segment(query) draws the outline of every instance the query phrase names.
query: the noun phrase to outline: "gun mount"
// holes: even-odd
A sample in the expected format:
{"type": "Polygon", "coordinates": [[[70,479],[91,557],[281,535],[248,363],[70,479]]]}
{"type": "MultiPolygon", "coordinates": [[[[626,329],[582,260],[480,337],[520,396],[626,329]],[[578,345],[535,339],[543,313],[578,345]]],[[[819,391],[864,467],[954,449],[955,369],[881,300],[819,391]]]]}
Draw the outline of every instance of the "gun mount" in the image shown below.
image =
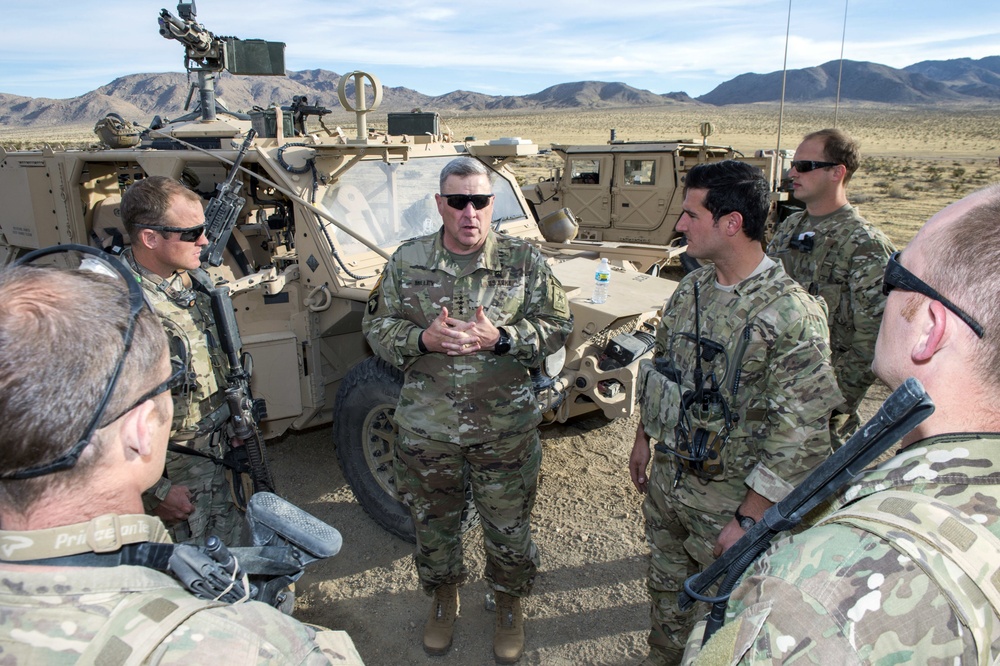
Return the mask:
{"type": "Polygon", "coordinates": [[[188,98],[188,105],[196,86],[199,91],[201,119],[205,122],[215,120],[217,107],[215,96],[214,77],[216,72],[227,71],[236,75],[284,76],[284,43],[259,40],[246,40],[233,37],[217,37],[196,21],[196,6],[194,0],[178,4],[179,19],[165,9],[161,10],[159,17],[159,31],[161,36],[181,42],[185,47],[185,70],[198,74],[198,83],[192,85],[188,98]]]}

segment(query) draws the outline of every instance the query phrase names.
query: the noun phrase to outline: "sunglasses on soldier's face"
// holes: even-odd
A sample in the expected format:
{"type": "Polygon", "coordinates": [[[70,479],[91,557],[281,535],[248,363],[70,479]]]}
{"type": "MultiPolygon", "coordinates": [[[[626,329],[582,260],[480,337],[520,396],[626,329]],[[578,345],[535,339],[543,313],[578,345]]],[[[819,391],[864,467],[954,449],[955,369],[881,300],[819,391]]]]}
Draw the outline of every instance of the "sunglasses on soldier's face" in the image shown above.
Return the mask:
{"type": "Polygon", "coordinates": [[[195,242],[205,233],[205,224],[194,227],[174,227],[158,225],[148,225],[136,224],[137,227],[145,228],[165,233],[179,233],[178,240],[182,242],[195,242]]]}
{"type": "Polygon", "coordinates": [[[899,263],[900,252],[896,251],[890,257],[885,270],[882,291],[886,296],[895,288],[921,294],[931,299],[939,302],[956,315],[974,331],[979,338],[984,338],[984,329],[975,319],[912,273],[899,263]]]}
{"type": "Polygon", "coordinates": [[[449,195],[444,194],[440,195],[445,198],[449,207],[458,210],[464,210],[470,202],[476,210],[481,210],[488,206],[494,195],[492,194],[475,194],[471,195],[463,194],[453,194],[449,195]]]}
{"type": "Polygon", "coordinates": [[[807,160],[795,160],[790,163],[790,166],[800,173],[807,173],[815,169],[832,167],[840,165],[835,162],[830,162],[807,160]]]}

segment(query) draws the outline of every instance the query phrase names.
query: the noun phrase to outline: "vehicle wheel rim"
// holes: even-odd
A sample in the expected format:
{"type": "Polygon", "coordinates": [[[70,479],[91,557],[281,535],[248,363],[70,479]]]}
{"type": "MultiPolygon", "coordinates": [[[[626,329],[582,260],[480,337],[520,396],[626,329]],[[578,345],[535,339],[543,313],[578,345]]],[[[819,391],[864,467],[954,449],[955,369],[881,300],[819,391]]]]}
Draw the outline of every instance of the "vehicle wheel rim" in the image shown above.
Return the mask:
{"type": "Polygon", "coordinates": [[[393,451],[398,433],[398,428],[393,418],[395,406],[388,404],[380,404],[371,410],[365,420],[363,431],[364,435],[364,458],[372,476],[383,490],[393,497],[398,499],[393,468],[393,451]]]}

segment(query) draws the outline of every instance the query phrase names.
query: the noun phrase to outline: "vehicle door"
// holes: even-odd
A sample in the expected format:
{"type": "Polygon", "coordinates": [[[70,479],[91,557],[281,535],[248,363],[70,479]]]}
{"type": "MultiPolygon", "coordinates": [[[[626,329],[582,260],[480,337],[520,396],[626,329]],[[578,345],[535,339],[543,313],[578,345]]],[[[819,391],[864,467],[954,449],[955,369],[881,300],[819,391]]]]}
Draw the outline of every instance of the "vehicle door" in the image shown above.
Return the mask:
{"type": "Polygon", "coordinates": [[[613,226],[618,229],[641,230],[655,230],[663,225],[677,188],[671,163],[666,165],[663,160],[671,158],[671,154],[617,154],[616,158],[614,183],[612,189],[613,226]]]}
{"type": "Polygon", "coordinates": [[[563,202],[581,221],[583,227],[609,227],[611,223],[611,193],[613,156],[581,155],[569,155],[563,178],[563,202]]]}

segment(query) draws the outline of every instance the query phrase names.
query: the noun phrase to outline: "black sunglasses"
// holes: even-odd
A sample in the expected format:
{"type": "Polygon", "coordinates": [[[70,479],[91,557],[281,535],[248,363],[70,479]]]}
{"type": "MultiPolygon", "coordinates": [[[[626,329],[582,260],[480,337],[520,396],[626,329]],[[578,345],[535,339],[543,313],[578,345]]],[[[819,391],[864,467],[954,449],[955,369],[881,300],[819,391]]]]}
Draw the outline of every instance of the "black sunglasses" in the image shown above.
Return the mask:
{"type": "Polygon", "coordinates": [[[179,233],[178,241],[187,242],[195,242],[205,233],[205,224],[199,226],[183,228],[158,225],[137,224],[134,226],[149,229],[165,233],[179,233]]]}
{"type": "Polygon", "coordinates": [[[129,297],[129,321],[123,334],[123,350],[109,380],[103,396],[81,438],[65,453],[51,462],[0,474],[0,479],[21,479],[34,478],[73,467],[99,427],[122,370],[125,358],[131,347],[138,315],[146,305],[140,288],[134,276],[121,264],[102,251],[88,246],[73,244],[66,244],[32,251],[16,261],[14,265],[23,265],[28,264],[39,258],[56,253],[78,252],[95,256],[105,268],[116,271],[127,286],[129,297]]]}
{"type": "Polygon", "coordinates": [[[807,160],[795,160],[790,163],[790,166],[800,173],[806,173],[816,169],[839,166],[839,163],[834,162],[830,162],[807,160]]]}
{"type": "Polygon", "coordinates": [[[977,321],[949,300],[901,265],[898,260],[900,252],[896,251],[890,256],[885,271],[882,289],[883,294],[887,296],[892,289],[896,288],[921,294],[931,299],[939,302],[956,315],[972,329],[980,339],[984,337],[984,329],[977,321]]]}
{"type": "Polygon", "coordinates": [[[448,206],[458,210],[464,210],[470,202],[476,210],[481,210],[488,206],[494,195],[492,194],[475,194],[471,195],[463,194],[453,194],[449,195],[444,194],[440,195],[446,199],[448,206]]]}
{"type": "Polygon", "coordinates": [[[139,398],[127,408],[121,411],[118,415],[111,419],[107,419],[101,427],[105,427],[117,420],[143,403],[165,392],[170,391],[183,385],[187,376],[187,363],[185,358],[182,357],[177,359],[171,359],[171,375],[165,380],[139,398]]]}

